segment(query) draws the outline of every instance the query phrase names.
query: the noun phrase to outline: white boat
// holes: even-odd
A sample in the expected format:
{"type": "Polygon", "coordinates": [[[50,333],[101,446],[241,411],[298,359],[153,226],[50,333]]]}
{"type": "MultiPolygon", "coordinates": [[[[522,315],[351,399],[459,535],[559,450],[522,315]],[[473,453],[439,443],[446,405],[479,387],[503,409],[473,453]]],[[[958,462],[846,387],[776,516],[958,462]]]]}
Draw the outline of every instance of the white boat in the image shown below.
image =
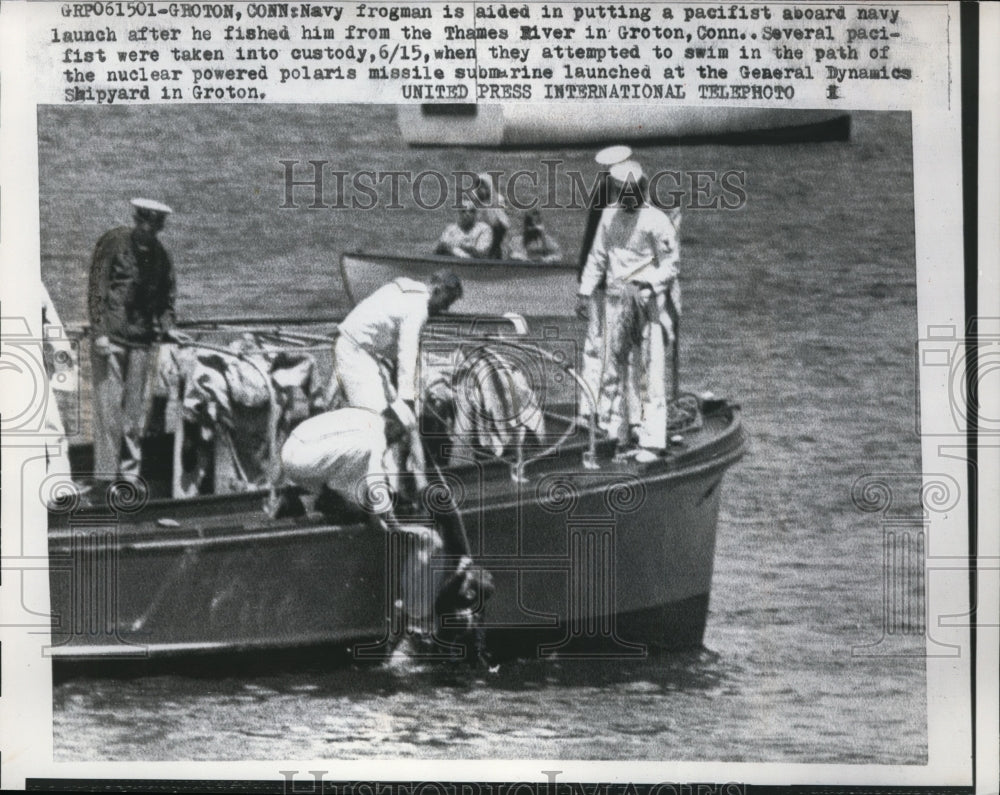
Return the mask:
{"type": "Polygon", "coordinates": [[[391,280],[402,275],[418,281],[428,281],[434,272],[443,269],[452,270],[461,278],[465,289],[463,296],[453,307],[454,311],[466,315],[502,315],[515,309],[517,313],[526,317],[571,317],[575,313],[578,275],[578,266],[566,263],[543,263],[515,260],[494,260],[432,255],[407,256],[390,254],[353,252],[344,254],[340,261],[341,273],[349,301],[354,305],[391,280]]]}
{"type": "Polygon", "coordinates": [[[576,144],[616,143],[655,140],[700,141],[724,139],[742,143],[767,141],[842,140],[849,138],[850,116],[842,111],[820,110],[789,110],[769,108],[693,107],[618,103],[610,113],[607,107],[588,104],[525,104],[413,104],[398,106],[398,123],[403,139],[411,146],[541,147],[576,144]]]}

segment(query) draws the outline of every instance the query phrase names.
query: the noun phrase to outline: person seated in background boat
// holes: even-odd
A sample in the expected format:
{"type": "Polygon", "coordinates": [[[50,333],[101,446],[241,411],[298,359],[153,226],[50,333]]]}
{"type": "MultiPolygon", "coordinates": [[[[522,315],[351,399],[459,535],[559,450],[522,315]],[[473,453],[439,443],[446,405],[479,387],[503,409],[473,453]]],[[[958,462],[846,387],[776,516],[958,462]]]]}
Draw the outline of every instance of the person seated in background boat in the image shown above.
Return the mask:
{"type": "Polygon", "coordinates": [[[441,236],[435,249],[436,254],[467,258],[486,258],[489,254],[493,237],[490,226],[478,219],[478,210],[474,202],[466,199],[459,210],[458,221],[447,226],[441,236]]]}
{"type": "Polygon", "coordinates": [[[619,444],[620,453],[630,447],[634,427],[640,447],[636,460],[651,461],[667,446],[667,378],[666,355],[673,339],[680,306],[678,275],[678,244],[675,226],[663,212],[647,204],[642,187],[643,171],[636,161],[627,161],[611,167],[612,186],[618,197],[617,207],[604,209],[579,285],[578,314],[586,316],[591,304],[591,296],[601,282],[605,281],[604,318],[606,341],[599,400],[599,422],[619,444]],[[630,393],[638,396],[638,407],[630,406],[630,393]]]}
{"type": "Polygon", "coordinates": [[[510,255],[510,259],[547,263],[559,262],[562,258],[563,253],[558,241],[547,232],[542,222],[540,210],[534,208],[525,215],[522,235],[512,243],[510,255]]]}
{"type": "Polygon", "coordinates": [[[510,227],[510,220],[505,209],[506,201],[495,185],[491,175],[487,173],[479,173],[474,188],[475,203],[479,210],[479,219],[489,227],[491,232],[491,241],[487,256],[491,259],[502,259],[507,257],[508,253],[506,242],[510,227]]]}

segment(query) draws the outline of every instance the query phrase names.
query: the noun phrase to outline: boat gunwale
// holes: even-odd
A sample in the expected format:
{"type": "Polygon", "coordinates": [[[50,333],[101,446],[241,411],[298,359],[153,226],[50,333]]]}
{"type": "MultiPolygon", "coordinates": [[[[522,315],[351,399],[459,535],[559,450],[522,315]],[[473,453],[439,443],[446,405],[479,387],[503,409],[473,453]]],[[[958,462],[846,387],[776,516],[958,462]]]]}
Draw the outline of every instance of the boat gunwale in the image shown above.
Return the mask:
{"type": "Polygon", "coordinates": [[[466,258],[432,254],[410,255],[360,251],[354,250],[341,254],[341,268],[343,274],[343,260],[350,257],[358,259],[371,259],[388,261],[419,262],[444,266],[453,265],[464,269],[468,267],[511,267],[542,271],[571,271],[575,274],[579,273],[579,266],[569,261],[551,262],[511,259],[466,258]]]}
{"type": "MultiPolygon", "coordinates": [[[[642,465],[642,469],[627,466],[618,469],[578,470],[585,476],[597,477],[600,472],[636,479],[645,486],[686,480],[718,469],[725,470],[743,457],[747,450],[747,437],[743,428],[738,407],[728,404],[724,410],[729,413],[729,421],[720,434],[697,449],[698,459],[681,466],[667,457],[642,465]]],[[[174,528],[156,527],[162,534],[155,538],[118,538],[118,548],[140,549],[170,546],[208,546],[248,541],[258,542],[333,532],[344,532],[364,526],[357,523],[304,525],[291,519],[269,521],[261,514],[261,528],[249,532],[240,524],[236,533],[225,533],[226,525],[182,528],[181,532],[171,532],[174,528]]],[[[120,530],[125,526],[138,533],[140,525],[157,523],[154,513],[182,505],[187,513],[194,509],[240,501],[262,500],[269,495],[267,488],[233,494],[201,495],[189,498],[162,498],[149,501],[134,513],[122,512],[113,515],[103,506],[82,509],[78,525],[70,517],[73,512],[50,512],[48,535],[51,555],[56,552],[51,545],[78,538],[81,528],[93,525],[95,519],[105,518],[120,530]]],[[[499,494],[493,500],[484,495],[479,505],[460,509],[459,514],[465,516],[523,505],[523,498],[505,499],[499,494]]],[[[606,491],[609,483],[597,483],[579,488],[579,495],[586,496],[606,491]]],[[[469,463],[444,470],[451,475],[474,471],[478,465],[469,463]]],[[[585,443],[575,443],[553,458],[584,451],[585,443]]],[[[507,461],[490,461],[485,464],[498,470],[509,470],[507,461]]],[[[614,445],[614,440],[602,440],[600,446],[606,449],[614,445]]],[[[252,511],[241,509],[227,514],[237,517],[252,511]]],[[[223,516],[219,514],[201,512],[201,516],[223,516]]],[[[194,520],[199,519],[199,512],[194,511],[194,520]]]]}

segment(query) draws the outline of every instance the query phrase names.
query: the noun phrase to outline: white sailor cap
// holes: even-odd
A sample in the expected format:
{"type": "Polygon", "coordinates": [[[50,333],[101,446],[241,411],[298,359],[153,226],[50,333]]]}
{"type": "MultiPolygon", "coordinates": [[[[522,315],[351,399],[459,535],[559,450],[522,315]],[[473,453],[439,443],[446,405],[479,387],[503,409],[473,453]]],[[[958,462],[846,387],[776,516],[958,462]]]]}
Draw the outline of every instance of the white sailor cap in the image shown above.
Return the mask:
{"type": "Polygon", "coordinates": [[[615,145],[604,148],[596,154],[595,159],[596,163],[603,166],[610,166],[628,160],[632,155],[632,149],[626,145],[615,145]]]}
{"type": "Polygon", "coordinates": [[[145,213],[163,216],[171,214],[173,209],[161,202],[144,198],[132,198],[131,203],[134,210],[145,213]]]}
{"type": "Polygon", "coordinates": [[[630,160],[629,160],[612,165],[609,171],[611,177],[618,182],[625,184],[630,180],[637,182],[643,178],[644,174],[642,167],[637,161],[630,160]]]}

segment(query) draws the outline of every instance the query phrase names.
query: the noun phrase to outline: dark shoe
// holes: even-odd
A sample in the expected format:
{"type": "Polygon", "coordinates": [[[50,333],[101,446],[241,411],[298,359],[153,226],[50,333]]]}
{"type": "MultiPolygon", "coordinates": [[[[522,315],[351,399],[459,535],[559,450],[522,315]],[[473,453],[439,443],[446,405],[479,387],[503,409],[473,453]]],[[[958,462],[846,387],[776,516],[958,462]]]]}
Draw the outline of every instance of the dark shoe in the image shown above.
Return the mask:
{"type": "Polygon", "coordinates": [[[306,512],[305,506],[297,493],[293,493],[284,492],[278,498],[276,504],[269,514],[272,519],[297,518],[304,516],[306,512]]]}

